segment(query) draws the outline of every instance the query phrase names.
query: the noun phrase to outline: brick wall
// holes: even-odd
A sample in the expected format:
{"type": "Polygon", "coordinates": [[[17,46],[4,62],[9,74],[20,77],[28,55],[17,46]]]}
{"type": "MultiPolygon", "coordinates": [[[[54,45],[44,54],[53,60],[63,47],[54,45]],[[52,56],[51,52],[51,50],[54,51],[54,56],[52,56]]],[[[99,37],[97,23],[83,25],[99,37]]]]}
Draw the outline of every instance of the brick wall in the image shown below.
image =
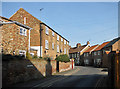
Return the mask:
{"type": "Polygon", "coordinates": [[[72,62],[66,62],[68,63],[63,62],[59,62],[59,72],[61,72],[72,69],[72,62]]]}
{"type": "MultiPolygon", "coordinates": [[[[56,58],[56,55],[64,54],[64,49],[65,47],[67,51],[68,49],[69,50],[69,45],[69,44],[64,45],[64,43],[63,43],[65,39],[63,37],[63,42],[61,42],[61,36],[59,36],[59,41],[57,41],[57,33],[54,33],[55,36],[53,38],[52,33],[52,31],[49,27],[49,35],[46,35],[45,31],[46,31],[45,25],[42,25],[43,30],[41,35],[42,37],[42,47],[43,45],[42,53],[43,57],[48,56],[54,59],[56,58]],[[48,40],[49,44],[49,48],[47,51],[45,48],[45,40],[48,40]],[[59,45],[59,50],[60,50],[62,46],[63,51],[62,53],[58,52],[60,53],[57,53],[57,45],[59,45]],[[54,51],[52,48],[52,43],[54,43],[54,51]]],[[[24,24],[24,17],[26,17],[26,25],[32,28],[30,36],[31,36],[30,43],[31,46],[40,46],[40,23],[42,22],[30,14],[22,8],[20,8],[15,14],[10,17],[11,20],[14,20],[24,24]]],[[[69,56],[69,51],[68,52],[68,53],[66,52],[68,54],[69,56]]]]}
{"type": "MultiPolygon", "coordinates": [[[[16,59],[8,61],[3,61],[2,72],[3,73],[2,76],[3,86],[8,86],[16,83],[28,81],[34,79],[41,79],[47,76],[50,76],[54,74],[55,72],[56,74],[56,60],[51,60],[50,62],[45,60],[31,59],[32,60],[20,59],[16,59]]],[[[68,63],[60,62],[59,64],[59,68],[60,72],[72,69],[72,62],[66,62],[68,63]]]]}

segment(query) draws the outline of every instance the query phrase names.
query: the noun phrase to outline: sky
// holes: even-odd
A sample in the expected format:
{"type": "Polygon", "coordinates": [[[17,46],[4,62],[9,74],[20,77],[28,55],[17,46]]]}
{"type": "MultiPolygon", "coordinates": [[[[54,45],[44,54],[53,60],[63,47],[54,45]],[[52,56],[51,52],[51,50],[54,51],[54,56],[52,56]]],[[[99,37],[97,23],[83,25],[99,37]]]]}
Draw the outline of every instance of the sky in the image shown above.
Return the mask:
{"type": "Polygon", "coordinates": [[[118,35],[118,3],[116,2],[2,2],[2,16],[9,18],[20,8],[24,8],[24,9],[35,17],[37,18],[48,25],[61,35],[71,42],[69,43],[72,47],[76,46],[77,43],[81,43],[83,45],[87,43],[89,40],[91,45],[102,44],[102,43],[113,39],[117,37],[118,35]],[[40,8],[45,8],[41,11],[40,12],[40,8]]]}

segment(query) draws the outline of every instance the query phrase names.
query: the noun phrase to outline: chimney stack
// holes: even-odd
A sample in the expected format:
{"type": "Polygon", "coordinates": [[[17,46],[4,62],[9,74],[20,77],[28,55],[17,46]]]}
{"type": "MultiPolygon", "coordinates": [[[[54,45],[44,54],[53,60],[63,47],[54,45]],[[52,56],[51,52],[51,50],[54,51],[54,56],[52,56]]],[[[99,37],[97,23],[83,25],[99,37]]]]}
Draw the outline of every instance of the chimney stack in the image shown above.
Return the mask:
{"type": "Polygon", "coordinates": [[[80,43],[77,43],[76,47],[78,48],[82,45],[80,43]]]}
{"type": "Polygon", "coordinates": [[[87,45],[90,44],[89,40],[88,42],[87,40],[87,45]]]}

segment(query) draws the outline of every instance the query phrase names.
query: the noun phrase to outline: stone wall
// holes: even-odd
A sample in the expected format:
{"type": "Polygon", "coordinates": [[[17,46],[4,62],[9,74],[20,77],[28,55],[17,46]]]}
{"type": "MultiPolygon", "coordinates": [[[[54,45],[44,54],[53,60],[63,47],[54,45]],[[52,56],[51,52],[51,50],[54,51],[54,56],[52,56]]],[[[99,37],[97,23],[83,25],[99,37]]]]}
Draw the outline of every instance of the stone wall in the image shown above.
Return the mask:
{"type": "Polygon", "coordinates": [[[21,26],[14,24],[5,24],[7,25],[3,25],[2,28],[1,32],[2,36],[2,39],[1,37],[2,41],[3,53],[6,54],[13,54],[13,50],[15,53],[15,55],[19,55],[19,50],[23,50],[28,51],[29,37],[29,31],[27,28],[27,34],[25,37],[24,35],[20,35],[20,28],[21,26]]]}

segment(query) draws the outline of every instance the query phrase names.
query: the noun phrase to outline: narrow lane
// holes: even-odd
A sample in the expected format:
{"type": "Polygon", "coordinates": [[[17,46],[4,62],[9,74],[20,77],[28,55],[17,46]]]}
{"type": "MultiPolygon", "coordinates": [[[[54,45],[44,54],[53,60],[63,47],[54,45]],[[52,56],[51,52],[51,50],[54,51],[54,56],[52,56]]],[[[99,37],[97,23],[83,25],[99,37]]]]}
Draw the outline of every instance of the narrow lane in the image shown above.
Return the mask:
{"type": "Polygon", "coordinates": [[[39,84],[37,87],[37,89],[39,89],[41,87],[47,87],[45,88],[50,87],[69,87],[74,88],[79,87],[83,88],[84,87],[91,87],[91,89],[95,89],[94,88],[101,77],[106,76],[107,74],[107,72],[102,72],[102,70],[101,72],[102,68],[100,68],[86,67],[78,66],[79,71],[75,71],[77,72],[70,74],[72,73],[68,73],[66,76],[66,74],[56,75],[57,77],[54,79],[47,81],[42,84],[39,84]]]}

